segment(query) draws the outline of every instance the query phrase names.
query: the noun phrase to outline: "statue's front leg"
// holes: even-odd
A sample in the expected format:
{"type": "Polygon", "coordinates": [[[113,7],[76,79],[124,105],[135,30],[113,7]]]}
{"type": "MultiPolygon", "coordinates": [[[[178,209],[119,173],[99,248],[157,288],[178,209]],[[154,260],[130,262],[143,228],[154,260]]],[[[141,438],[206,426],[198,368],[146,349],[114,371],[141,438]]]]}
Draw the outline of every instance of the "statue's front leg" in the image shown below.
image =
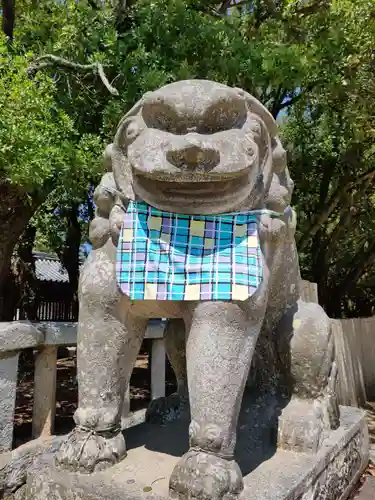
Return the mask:
{"type": "Polygon", "coordinates": [[[238,495],[244,489],[241,471],[234,458],[237,424],[245,384],[255,346],[263,318],[262,314],[252,315],[249,311],[235,303],[221,302],[204,302],[191,307],[191,327],[188,333],[187,348],[187,366],[190,404],[192,421],[189,429],[190,449],[180,460],[173,472],[170,481],[170,493],[173,499],[179,497],[185,498],[230,499],[238,495]]]}
{"type": "Polygon", "coordinates": [[[85,264],[80,281],[80,303],[77,352],[79,399],[79,405],[74,417],[77,426],[68,437],[58,452],[56,459],[58,465],[69,470],[88,473],[104,469],[113,465],[126,456],[125,440],[121,432],[121,413],[125,389],[131,375],[147,325],[147,320],[132,317],[122,305],[122,297],[118,289],[115,277],[115,262],[113,245],[109,240],[104,248],[93,250],[85,264]]]}

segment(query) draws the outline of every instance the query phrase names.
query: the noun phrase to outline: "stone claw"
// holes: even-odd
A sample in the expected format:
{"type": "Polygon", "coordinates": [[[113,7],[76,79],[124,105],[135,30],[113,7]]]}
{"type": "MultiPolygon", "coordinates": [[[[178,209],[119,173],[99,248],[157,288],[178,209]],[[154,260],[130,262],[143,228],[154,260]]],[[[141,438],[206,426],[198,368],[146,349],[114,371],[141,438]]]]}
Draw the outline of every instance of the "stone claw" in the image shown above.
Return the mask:
{"type": "Polygon", "coordinates": [[[234,500],[238,498],[243,489],[243,481],[240,469],[237,463],[233,460],[227,460],[211,453],[190,449],[179,461],[175,467],[170,478],[169,489],[170,498],[177,500],[187,499],[185,498],[204,500],[234,500]]]}
{"type": "Polygon", "coordinates": [[[55,457],[56,465],[58,468],[67,470],[71,472],[77,472],[87,474],[101,471],[110,467],[121,461],[126,455],[126,450],[125,439],[121,432],[113,433],[99,433],[85,429],[75,428],[69,435],[66,441],[63,442],[55,457]]]}

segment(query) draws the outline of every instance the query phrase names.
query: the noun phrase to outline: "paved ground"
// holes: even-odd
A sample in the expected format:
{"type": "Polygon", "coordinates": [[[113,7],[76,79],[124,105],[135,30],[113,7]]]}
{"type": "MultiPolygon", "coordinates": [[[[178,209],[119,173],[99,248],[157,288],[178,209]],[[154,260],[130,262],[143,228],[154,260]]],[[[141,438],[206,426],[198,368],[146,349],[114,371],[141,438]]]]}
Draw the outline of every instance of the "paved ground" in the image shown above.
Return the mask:
{"type": "Polygon", "coordinates": [[[367,477],[363,485],[356,496],[354,498],[357,500],[374,500],[375,498],[375,477],[367,477]]]}

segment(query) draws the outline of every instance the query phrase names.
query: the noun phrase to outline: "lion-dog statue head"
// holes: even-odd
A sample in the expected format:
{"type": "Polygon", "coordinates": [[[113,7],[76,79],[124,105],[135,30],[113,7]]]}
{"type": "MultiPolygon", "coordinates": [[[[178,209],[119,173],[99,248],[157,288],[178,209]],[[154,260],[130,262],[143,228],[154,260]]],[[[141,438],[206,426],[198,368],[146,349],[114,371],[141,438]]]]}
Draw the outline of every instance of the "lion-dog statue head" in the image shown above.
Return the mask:
{"type": "Polygon", "coordinates": [[[266,207],[281,212],[289,205],[293,187],[286,165],[286,154],[279,140],[277,126],[273,117],[259,101],[243,90],[204,80],[188,80],[169,84],[154,92],[147,93],[120,121],[114,141],[105,151],[104,160],[107,171],[95,192],[94,199],[97,206],[96,217],[90,227],[90,237],[95,248],[102,246],[111,234],[116,245],[123,215],[123,209],[129,199],[140,199],[157,208],[168,211],[189,214],[214,214],[252,210],[266,207]]]}

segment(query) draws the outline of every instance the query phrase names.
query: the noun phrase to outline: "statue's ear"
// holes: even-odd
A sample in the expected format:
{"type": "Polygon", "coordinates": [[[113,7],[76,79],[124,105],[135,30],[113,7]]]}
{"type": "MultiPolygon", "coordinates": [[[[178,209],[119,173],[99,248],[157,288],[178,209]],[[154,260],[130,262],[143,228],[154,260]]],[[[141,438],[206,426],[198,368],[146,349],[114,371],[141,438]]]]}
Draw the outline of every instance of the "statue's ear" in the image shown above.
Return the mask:
{"type": "Polygon", "coordinates": [[[111,150],[111,159],[112,169],[118,195],[121,200],[125,204],[130,200],[134,200],[135,196],[132,185],[132,178],[131,169],[126,155],[122,148],[113,143],[111,150]]]}
{"type": "Polygon", "coordinates": [[[287,155],[285,150],[281,143],[281,142],[278,136],[272,138],[272,147],[273,167],[273,171],[277,173],[281,173],[286,169],[287,165],[287,155]]]}
{"type": "Polygon", "coordinates": [[[242,89],[237,88],[233,89],[242,97],[246,100],[249,112],[258,116],[262,119],[266,126],[272,138],[278,135],[278,127],[276,122],[273,116],[263,104],[253,96],[247,92],[242,89]]]}
{"type": "Polygon", "coordinates": [[[132,175],[130,166],[126,154],[124,145],[123,136],[126,129],[129,118],[138,115],[141,113],[144,100],[150,95],[147,92],[122,118],[119,123],[113,144],[109,146],[110,149],[111,165],[119,197],[125,205],[130,200],[134,200],[135,196],[132,185],[132,175]]]}
{"type": "Polygon", "coordinates": [[[286,167],[286,153],[279,138],[278,127],[275,119],[265,106],[252,95],[240,89],[236,88],[235,90],[246,99],[247,105],[250,113],[254,114],[260,118],[264,123],[270,135],[272,142],[273,170],[275,172],[282,172],[286,167]]]}

